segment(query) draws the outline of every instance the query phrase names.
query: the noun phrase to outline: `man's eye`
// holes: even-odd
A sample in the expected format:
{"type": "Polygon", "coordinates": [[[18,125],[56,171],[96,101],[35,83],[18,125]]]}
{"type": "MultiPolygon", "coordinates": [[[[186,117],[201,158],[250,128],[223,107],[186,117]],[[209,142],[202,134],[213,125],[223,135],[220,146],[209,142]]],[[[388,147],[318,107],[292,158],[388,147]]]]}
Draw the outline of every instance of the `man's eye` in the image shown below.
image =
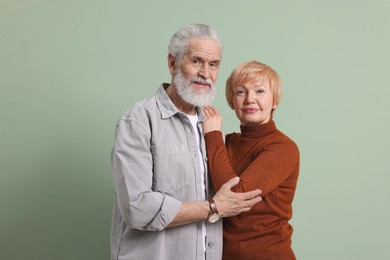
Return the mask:
{"type": "Polygon", "coordinates": [[[210,68],[214,69],[218,67],[218,63],[211,63],[209,64],[210,68]]]}
{"type": "Polygon", "coordinates": [[[197,60],[193,60],[192,63],[192,64],[197,65],[201,65],[201,61],[197,60]]]}

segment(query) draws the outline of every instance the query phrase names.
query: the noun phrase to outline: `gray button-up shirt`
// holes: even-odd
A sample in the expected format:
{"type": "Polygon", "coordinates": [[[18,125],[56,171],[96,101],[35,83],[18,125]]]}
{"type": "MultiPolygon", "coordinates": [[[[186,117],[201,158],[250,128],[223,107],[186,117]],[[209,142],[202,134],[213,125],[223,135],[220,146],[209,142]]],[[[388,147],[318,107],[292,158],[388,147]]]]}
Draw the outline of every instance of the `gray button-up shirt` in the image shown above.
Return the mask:
{"type": "MultiPolygon", "coordinates": [[[[194,130],[187,116],[178,110],[169,98],[165,90],[165,84],[160,86],[155,95],[135,104],[119,119],[116,130],[116,138],[112,153],[112,160],[113,178],[116,194],[113,212],[111,242],[111,258],[117,260],[193,260],[212,259],[221,259],[222,249],[222,221],[212,224],[206,224],[207,235],[205,246],[202,234],[203,221],[172,228],[165,228],[174,219],[184,201],[200,201],[205,192],[201,187],[201,170],[199,166],[198,147],[194,130]]],[[[201,132],[201,121],[205,119],[202,109],[196,109],[199,116],[198,127],[201,132]]],[[[206,197],[210,197],[209,179],[206,173],[206,197]]],[[[201,143],[202,154],[206,154],[203,137],[201,143]]],[[[205,168],[207,174],[207,166],[204,159],[205,168]]]]}

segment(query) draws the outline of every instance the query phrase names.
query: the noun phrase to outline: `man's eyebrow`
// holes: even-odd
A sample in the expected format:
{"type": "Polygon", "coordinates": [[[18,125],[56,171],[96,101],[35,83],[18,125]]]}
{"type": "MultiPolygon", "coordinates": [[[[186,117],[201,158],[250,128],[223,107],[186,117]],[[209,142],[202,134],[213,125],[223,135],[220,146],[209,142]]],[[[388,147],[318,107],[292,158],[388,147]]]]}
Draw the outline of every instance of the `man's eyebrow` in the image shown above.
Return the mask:
{"type": "MultiPolygon", "coordinates": [[[[201,61],[205,61],[205,59],[199,56],[193,56],[192,59],[200,60],[201,61]]],[[[209,61],[211,63],[220,63],[221,60],[220,59],[217,59],[209,61]]]]}
{"type": "Polygon", "coordinates": [[[202,57],[198,56],[193,56],[192,59],[194,59],[204,61],[204,59],[202,57]]]}

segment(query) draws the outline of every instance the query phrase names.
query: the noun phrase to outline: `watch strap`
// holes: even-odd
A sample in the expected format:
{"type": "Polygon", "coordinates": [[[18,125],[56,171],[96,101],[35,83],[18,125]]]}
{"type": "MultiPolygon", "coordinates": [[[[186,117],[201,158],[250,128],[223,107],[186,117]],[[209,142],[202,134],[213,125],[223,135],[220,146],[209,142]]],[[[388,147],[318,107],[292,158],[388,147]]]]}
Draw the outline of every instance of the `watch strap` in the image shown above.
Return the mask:
{"type": "Polygon", "coordinates": [[[218,212],[216,204],[214,200],[212,199],[214,198],[209,198],[211,199],[208,199],[210,210],[212,214],[215,213],[219,214],[218,213],[218,212]]]}

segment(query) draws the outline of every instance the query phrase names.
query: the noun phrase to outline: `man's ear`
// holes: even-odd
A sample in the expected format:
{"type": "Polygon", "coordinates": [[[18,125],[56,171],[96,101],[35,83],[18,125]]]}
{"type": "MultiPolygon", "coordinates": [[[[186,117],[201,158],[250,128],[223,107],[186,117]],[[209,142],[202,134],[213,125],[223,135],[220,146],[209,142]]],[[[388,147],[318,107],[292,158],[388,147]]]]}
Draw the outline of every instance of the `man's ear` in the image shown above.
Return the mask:
{"type": "Polygon", "coordinates": [[[176,60],[174,56],[173,58],[173,55],[169,53],[168,56],[168,67],[171,75],[175,75],[174,74],[176,70],[176,60]]]}

